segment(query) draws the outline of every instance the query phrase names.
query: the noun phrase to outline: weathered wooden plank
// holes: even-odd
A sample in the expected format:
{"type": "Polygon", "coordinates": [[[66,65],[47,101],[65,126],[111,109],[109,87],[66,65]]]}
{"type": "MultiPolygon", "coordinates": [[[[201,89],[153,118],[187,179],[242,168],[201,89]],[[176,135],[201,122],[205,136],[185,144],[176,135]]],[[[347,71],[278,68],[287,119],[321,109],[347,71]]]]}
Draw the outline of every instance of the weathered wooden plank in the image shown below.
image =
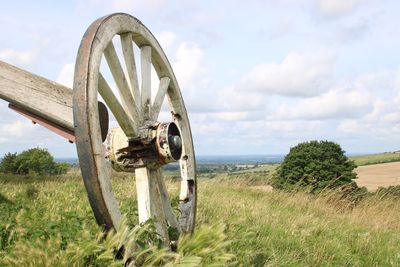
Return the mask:
{"type": "Polygon", "coordinates": [[[131,90],[127,81],[120,62],[114,46],[112,40],[107,46],[103,53],[105,57],[117,87],[119,93],[121,98],[122,105],[125,111],[130,114],[130,115],[135,122],[138,123],[141,121],[141,117],[138,111],[137,106],[135,102],[131,93],[131,90]]]}
{"type": "Polygon", "coordinates": [[[129,114],[127,114],[119,102],[101,73],[99,73],[98,91],[103,98],[114,115],[120,126],[123,130],[127,137],[136,137],[138,131],[138,127],[136,122],[132,120],[129,114]]]}
{"type": "Polygon", "coordinates": [[[162,77],[160,80],[159,87],[155,98],[153,104],[151,112],[151,118],[155,121],[156,121],[159,115],[163,101],[165,97],[166,93],[170,83],[170,78],[166,77],[162,77]]]}
{"type": "Polygon", "coordinates": [[[135,171],[137,193],[139,222],[143,223],[150,219],[153,219],[158,233],[163,239],[165,245],[169,245],[169,240],[166,219],[164,211],[161,197],[158,188],[158,184],[157,180],[161,178],[161,174],[159,169],[155,169],[144,167],[142,168],[137,168],[135,171]]]}
{"type": "Polygon", "coordinates": [[[128,74],[131,86],[131,91],[135,102],[139,113],[141,112],[141,101],[139,88],[137,74],[135,58],[134,53],[133,44],[132,33],[125,33],[120,35],[121,44],[124,57],[125,64],[127,69],[127,74],[128,74]]]}
{"type": "Polygon", "coordinates": [[[0,61],[0,97],[8,102],[26,110],[34,114],[58,125],[72,131],[74,130],[72,104],[72,90],[64,86],[11,65],[4,62],[0,61]]]}
{"type": "Polygon", "coordinates": [[[155,177],[157,180],[158,187],[164,212],[165,216],[166,219],[171,227],[176,228],[181,233],[181,229],[170,202],[166,185],[161,173],[162,172],[158,169],[159,174],[155,177]]]}
{"type": "Polygon", "coordinates": [[[151,111],[151,47],[149,46],[143,46],[139,49],[141,49],[141,76],[142,80],[141,95],[142,109],[143,115],[145,119],[150,119],[151,111]]]}

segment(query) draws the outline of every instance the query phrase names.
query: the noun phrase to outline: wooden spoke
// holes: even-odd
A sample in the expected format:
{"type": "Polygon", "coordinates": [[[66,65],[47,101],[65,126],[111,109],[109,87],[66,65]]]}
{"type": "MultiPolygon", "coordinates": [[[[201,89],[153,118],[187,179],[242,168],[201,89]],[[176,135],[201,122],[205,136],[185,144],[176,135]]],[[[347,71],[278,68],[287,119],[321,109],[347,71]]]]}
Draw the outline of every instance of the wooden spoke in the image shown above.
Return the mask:
{"type": "Polygon", "coordinates": [[[124,108],[131,116],[134,121],[137,122],[142,121],[138,111],[125,76],[112,41],[108,45],[104,51],[105,58],[115,81],[121,98],[122,105],[124,108]]]}
{"type": "Polygon", "coordinates": [[[166,77],[164,77],[160,79],[160,81],[159,88],[155,98],[154,101],[151,111],[152,117],[151,115],[152,120],[157,120],[163,101],[168,88],[170,83],[170,78],[166,77]]]}
{"type": "Polygon", "coordinates": [[[137,107],[137,108],[140,114],[141,111],[141,104],[140,93],[138,83],[136,66],[134,52],[133,48],[132,33],[128,32],[120,35],[122,50],[123,53],[128,74],[131,87],[131,92],[137,107]]]}
{"type": "Polygon", "coordinates": [[[171,206],[169,197],[168,196],[168,192],[163,178],[159,169],[158,168],[159,175],[156,176],[158,185],[158,187],[165,216],[167,221],[171,227],[176,228],[181,233],[181,229],[176,217],[171,206]]]}
{"type": "Polygon", "coordinates": [[[138,205],[139,222],[143,223],[149,220],[149,219],[153,219],[158,233],[161,235],[165,244],[168,245],[169,243],[168,231],[163,207],[162,202],[158,188],[157,180],[161,177],[160,170],[144,167],[135,169],[136,182],[138,205]]]}
{"type": "Polygon", "coordinates": [[[141,49],[141,75],[142,79],[141,96],[142,109],[143,115],[145,119],[150,119],[150,113],[151,103],[150,105],[151,97],[151,47],[149,46],[142,46],[141,49]]]}
{"type": "Polygon", "coordinates": [[[132,119],[125,111],[114,94],[106,81],[101,73],[99,73],[98,90],[100,94],[114,115],[120,126],[124,132],[127,137],[136,137],[138,132],[138,127],[136,122],[132,120],[132,119]]]}

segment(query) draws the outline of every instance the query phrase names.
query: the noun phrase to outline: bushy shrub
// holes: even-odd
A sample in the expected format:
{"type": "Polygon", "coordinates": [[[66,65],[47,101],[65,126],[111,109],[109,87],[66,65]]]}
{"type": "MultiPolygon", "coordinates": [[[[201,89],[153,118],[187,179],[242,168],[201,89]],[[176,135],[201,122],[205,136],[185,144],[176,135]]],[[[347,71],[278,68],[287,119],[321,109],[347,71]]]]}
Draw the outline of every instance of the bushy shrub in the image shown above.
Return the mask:
{"type": "Polygon", "coordinates": [[[69,171],[70,165],[67,163],[55,163],[55,170],[56,174],[63,174],[67,173],[68,169],[69,171]]]}
{"type": "Polygon", "coordinates": [[[2,159],[0,163],[0,172],[7,173],[15,173],[16,171],[15,161],[17,156],[17,153],[6,153],[4,157],[2,159]]]}
{"type": "Polygon", "coordinates": [[[272,180],[272,183],[275,188],[289,190],[295,190],[307,188],[314,193],[318,192],[326,188],[337,188],[346,184],[352,183],[352,179],[356,179],[356,173],[352,172],[356,166],[353,162],[349,160],[345,153],[338,144],[330,141],[309,141],[297,145],[291,148],[289,153],[287,154],[272,180]]]}
{"type": "Polygon", "coordinates": [[[27,174],[31,173],[44,174],[51,174],[55,172],[55,163],[53,158],[49,152],[45,149],[37,148],[33,148],[24,151],[18,154],[16,158],[15,163],[17,168],[16,172],[19,174],[27,174]]]}
{"type": "Polygon", "coordinates": [[[69,165],[65,163],[56,163],[52,155],[46,149],[38,148],[33,148],[24,151],[18,154],[16,153],[7,153],[3,158],[0,163],[0,172],[6,173],[19,174],[37,174],[41,175],[45,174],[49,175],[54,174],[62,174],[67,172],[69,165]]]}

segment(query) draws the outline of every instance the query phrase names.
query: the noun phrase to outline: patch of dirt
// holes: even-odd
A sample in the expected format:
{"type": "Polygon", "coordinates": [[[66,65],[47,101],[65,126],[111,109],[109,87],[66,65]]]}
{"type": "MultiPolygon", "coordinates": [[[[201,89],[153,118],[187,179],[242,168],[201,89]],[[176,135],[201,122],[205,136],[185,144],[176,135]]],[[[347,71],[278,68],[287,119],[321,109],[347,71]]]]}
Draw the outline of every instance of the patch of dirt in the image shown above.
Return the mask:
{"type": "Polygon", "coordinates": [[[393,185],[400,185],[400,162],[394,162],[390,163],[386,163],[373,165],[363,166],[356,168],[355,171],[359,178],[355,180],[358,186],[364,186],[370,191],[376,191],[380,187],[387,187],[393,185]]]}

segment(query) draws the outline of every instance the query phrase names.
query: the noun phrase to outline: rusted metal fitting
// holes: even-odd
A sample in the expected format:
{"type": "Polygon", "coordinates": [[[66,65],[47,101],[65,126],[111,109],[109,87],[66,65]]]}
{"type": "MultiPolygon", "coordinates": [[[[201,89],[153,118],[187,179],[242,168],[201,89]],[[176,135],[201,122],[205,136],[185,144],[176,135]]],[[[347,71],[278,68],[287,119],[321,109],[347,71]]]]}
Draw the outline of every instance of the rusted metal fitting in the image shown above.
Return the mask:
{"type": "Polygon", "coordinates": [[[182,141],[180,132],[177,126],[173,121],[169,123],[160,123],[157,129],[156,145],[161,162],[164,164],[176,161],[180,159],[182,154],[182,141]]]}
{"type": "Polygon", "coordinates": [[[150,127],[143,129],[142,133],[146,132],[149,134],[142,134],[141,138],[137,140],[129,140],[124,133],[121,128],[112,128],[107,136],[105,146],[105,153],[106,157],[110,162],[114,170],[119,171],[133,172],[136,168],[150,166],[163,165],[180,159],[182,154],[182,148],[181,135],[179,130],[175,123],[171,122],[167,123],[159,123],[150,127]]]}
{"type": "Polygon", "coordinates": [[[129,147],[129,141],[124,133],[121,128],[117,127],[119,128],[112,128],[109,132],[106,139],[105,146],[105,156],[110,162],[113,169],[117,171],[125,171],[126,166],[123,163],[123,159],[121,158],[123,155],[122,149],[129,147]]]}

